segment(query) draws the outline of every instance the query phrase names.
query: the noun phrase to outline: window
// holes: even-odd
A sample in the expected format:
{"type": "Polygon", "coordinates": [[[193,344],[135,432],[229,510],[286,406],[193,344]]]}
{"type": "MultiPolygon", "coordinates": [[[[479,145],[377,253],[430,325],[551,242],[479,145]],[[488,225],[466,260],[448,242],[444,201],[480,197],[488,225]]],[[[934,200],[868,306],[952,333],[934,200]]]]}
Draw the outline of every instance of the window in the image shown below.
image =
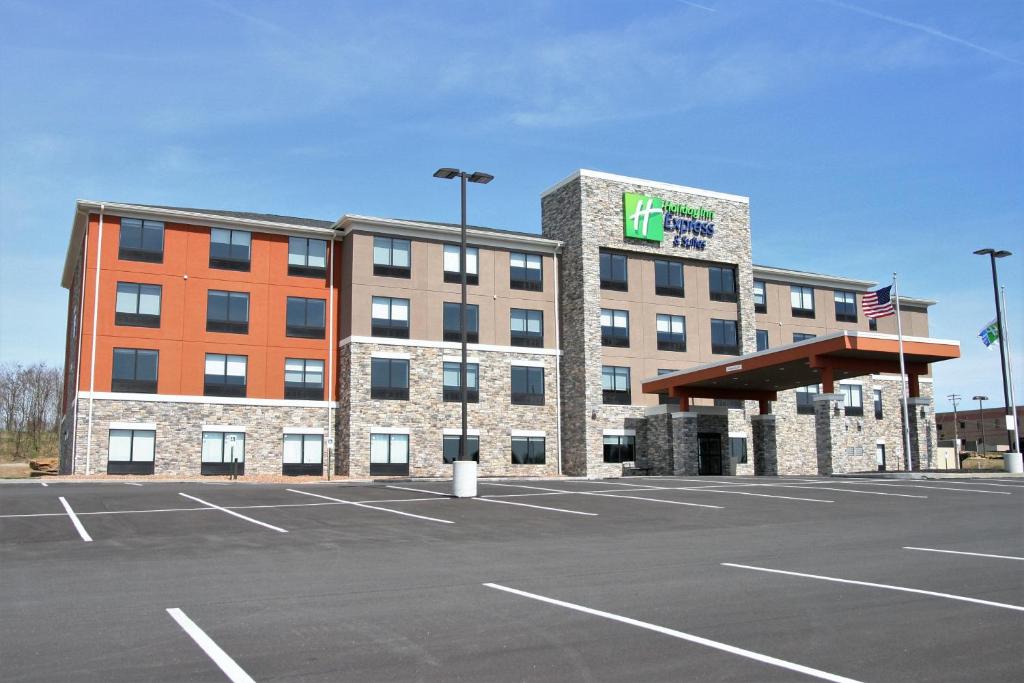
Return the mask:
{"type": "Polygon", "coordinates": [[[373,297],[371,311],[371,336],[399,338],[409,338],[409,300],[385,297],[373,297]]]}
{"type": "Polygon", "coordinates": [[[732,437],[730,436],[728,440],[729,455],[734,463],[739,464],[745,464],[748,462],[747,457],[747,443],[745,437],[732,437]]]}
{"type": "MultiPolygon", "coordinates": [[[[443,462],[447,464],[460,459],[459,455],[461,439],[461,435],[443,435],[443,462]]],[[[474,435],[467,435],[467,440],[466,459],[479,462],[479,437],[474,435]]]]}
{"type": "Polygon", "coordinates": [[[113,352],[113,358],[111,390],[115,392],[146,393],[157,393],[158,373],[158,351],[154,350],[115,348],[113,352]]]}
{"type": "Polygon", "coordinates": [[[794,317],[811,318],[815,318],[814,301],[814,291],[812,287],[795,286],[791,286],[791,312],[794,317]]]}
{"type": "Polygon", "coordinates": [[[736,275],[735,268],[729,267],[713,267],[708,268],[709,274],[709,286],[710,300],[714,301],[731,302],[737,302],[736,275]]]}
{"type": "Polygon", "coordinates": [[[685,296],[683,268],[683,263],[678,261],[660,260],[654,260],[656,294],[661,295],[680,297],[685,296]]]}
{"type": "Polygon", "coordinates": [[[370,475],[408,475],[409,435],[403,434],[371,433],[370,471],[370,475]]]}
{"type": "MultiPolygon", "coordinates": [[[[447,402],[461,402],[461,362],[443,362],[443,400],[447,402]]],[[[475,363],[467,363],[467,402],[479,403],[479,365],[475,363]]]]}
{"type": "Polygon", "coordinates": [[[737,355],[739,351],[737,328],[737,321],[727,320],[711,319],[712,353],[715,354],[737,355]]]}
{"type": "Polygon", "coordinates": [[[155,438],[155,430],[111,429],[109,434],[107,474],[153,474],[154,470],[155,438]]]}
{"type": "Polygon", "coordinates": [[[204,395],[211,396],[246,397],[247,356],[240,355],[206,354],[205,361],[204,395]]]}
{"type": "MultiPolygon", "coordinates": [[[[461,283],[460,267],[461,249],[459,245],[445,244],[443,250],[444,282],[453,283],[461,283]]],[[[475,247],[466,247],[466,280],[468,285],[477,285],[479,281],[479,250],[475,247]]]]}
{"type": "Polygon", "coordinates": [[[410,365],[408,359],[377,358],[371,358],[371,398],[389,400],[409,400],[409,369],[410,365]]]}
{"type": "Polygon", "coordinates": [[[622,291],[628,291],[627,257],[622,254],[618,254],[603,252],[599,255],[600,277],[600,287],[604,289],[622,291]]]}
{"type": "MultiPolygon", "coordinates": [[[[659,404],[677,404],[679,399],[671,397],[667,392],[665,393],[658,394],[659,398],[659,404]]],[[[676,372],[674,369],[657,369],[657,375],[659,376],[676,372]]]]}
{"type": "Polygon", "coordinates": [[[532,367],[511,365],[511,404],[516,405],[544,405],[545,401],[544,372],[544,367],[532,367]]]}
{"type": "Polygon", "coordinates": [[[287,476],[318,475],[323,474],[323,434],[284,434],[283,447],[282,474],[287,476]]]}
{"type": "Polygon", "coordinates": [[[249,330],[249,293],[208,290],[208,297],[206,330],[212,332],[247,334],[249,330]]]}
{"type": "Polygon", "coordinates": [[[211,228],[211,234],[209,267],[213,268],[244,271],[250,271],[250,253],[251,233],[246,231],[211,228]]]}
{"type": "Polygon", "coordinates": [[[533,437],[513,436],[511,439],[511,460],[512,464],[545,464],[545,437],[533,437]]]}
{"type": "Polygon", "coordinates": [[[857,313],[856,300],[856,296],[855,292],[836,290],[834,293],[835,311],[837,321],[846,322],[857,322],[858,318],[857,313]]]}
{"type": "Polygon", "coordinates": [[[615,405],[631,405],[630,377],[630,367],[602,366],[602,381],[603,403],[615,405]]]}
{"type": "Polygon", "coordinates": [[[713,400],[713,405],[716,407],[723,407],[729,409],[737,409],[744,410],[745,408],[744,401],[740,399],[727,399],[717,398],[713,400]]]}
{"type": "Polygon", "coordinates": [[[543,347],[543,312],[538,310],[512,308],[510,312],[510,341],[512,346],[543,347]]]}
{"type": "Polygon", "coordinates": [[[120,227],[118,259],[125,260],[159,263],[163,263],[164,231],[164,223],[159,221],[122,218],[120,227]]]}
{"type": "Polygon", "coordinates": [[[794,343],[803,341],[815,338],[816,335],[809,333],[793,332],[793,341],[794,343]]]}
{"type": "Polygon", "coordinates": [[[878,328],[877,323],[877,319],[871,318],[870,317],[868,321],[869,323],[869,330],[872,331],[877,331],[878,328]]]}
{"type": "Polygon", "coordinates": [[[116,293],[115,316],[115,325],[158,328],[160,323],[162,287],[158,285],[118,282],[116,293]]]}
{"type": "Polygon", "coordinates": [[[538,255],[513,252],[510,255],[510,288],[515,289],[535,291],[542,291],[543,287],[542,258],[538,255]]]}
{"type": "Polygon", "coordinates": [[[795,390],[796,396],[797,414],[814,414],[814,398],[818,392],[818,385],[811,385],[803,387],[799,387],[795,390]]]}
{"type": "Polygon", "coordinates": [[[686,338],[685,317],[676,315],[656,314],[657,346],[658,350],[686,352],[686,338]]]}
{"type": "Polygon", "coordinates": [[[959,428],[962,429],[966,429],[966,422],[964,421],[960,421],[959,424],[959,428]]]}
{"type": "Polygon", "coordinates": [[[753,297],[755,312],[758,313],[767,313],[766,295],[766,285],[764,281],[754,280],[753,283],[753,297]]]}
{"type": "Polygon", "coordinates": [[[289,237],[288,266],[288,274],[292,276],[322,278],[326,276],[327,261],[326,257],[327,251],[327,241],[311,238],[289,237]]]}
{"type": "Polygon", "coordinates": [[[614,347],[629,347],[629,312],[624,310],[601,309],[601,323],[602,345],[614,347]]]}
{"type": "Polygon", "coordinates": [[[874,417],[877,419],[883,419],[882,391],[878,388],[873,390],[874,417]]]}
{"type": "Polygon", "coordinates": [[[322,299],[316,299],[293,297],[287,297],[286,312],[286,336],[290,337],[316,339],[325,339],[325,323],[326,302],[322,299]]]}
{"type": "Polygon", "coordinates": [[[410,278],[410,252],[411,246],[409,240],[376,236],[373,245],[373,275],[380,276],[410,278]]]}
{"type": "Polygon", "coordinates": [[[844,397],[845,416],[863,416],[863,406],[862,387],[859,385],[845,384],[840,384],[840,390],[844,397]]]}
{"type": "Polygon", "coordinates": [[[756,332],[756,337],[757,351],[761,351],[769,349],[769,340],[768,331],[759,329],[756,332]]]}
{"type": "MultiPolygon", "coordinates": [[[[454,341],[461,342],[461,323],[460,319],[461,305],[457,303],[445,302],[443,306],[443,337],[445,341],[454,341]]],[[[466,304],[466,334],[468,343],[479,343],[479,306],[475,304],[466,304]]]]}
{"type": "Polygon", "coordinates": [[[324,360],[285,358],[285,376],[284,397],[288,399],[311,400],[324,400],[324,360]]]}
{"type": "Polygon", "coordinates": [[[201,475],[224,475],[234,473],[240,475],[244,474],[245,456],[245,432],[227,432],[203,431],[202,438],[201,475]]]}
{"type": "Polygon", "coordinates": [[[603,438],[603,459],[605,463],[635,462],[635,436],[629,435],[605,435],[603,438]]]}

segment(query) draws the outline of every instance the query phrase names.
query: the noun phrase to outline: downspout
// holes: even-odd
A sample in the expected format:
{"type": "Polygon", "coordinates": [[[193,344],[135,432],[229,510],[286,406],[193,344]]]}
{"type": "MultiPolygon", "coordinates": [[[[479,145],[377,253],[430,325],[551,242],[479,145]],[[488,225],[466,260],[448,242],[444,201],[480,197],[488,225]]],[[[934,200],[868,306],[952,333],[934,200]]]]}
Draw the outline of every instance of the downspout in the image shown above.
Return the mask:
{"type": "MultiPolygon", "coordinates": [[[[88,477],[91,473],[91,454],[93,423],[93,412],[95,377],[95,364],[98,329],[98,313],[100,293],[99,289],[101,269],[101,262],[103,243],[104,211],[104,204],[101,203],[100,207],[97,246],[97,253],[96,274],[94,288],[94,304],[92,328],[91,358],[90,365],[90,386],[87,435],[86,468],[85,473],[88,477]]],[[[86,242],[86,252],[88,248],[88,242],[86,242]]]]}
{"type": "Polygon", "coordinates": [[[82,339],[84,331],[84,311],[88,261],[88,247],[89,225],[88,214],[86,214],[85,227],[85,233],[83,239],[80,302],[78,317],[78,343],[76,369],[76,375],[73,379],[75,395],[74,408],[74,420],[72,425],[71,456],[71,474],[75,474],[77,455],[77,430],[78,426],[77,411],[79,407],[80,381],[82,370],[82,339]]]}
{"type": "Polygon", "coordinates": [[[330,480],[334,461],[334,455],[336,447],[333,414],[333,407],[337,386],[334,375],[334,360],[336,352],[335,343],[335,313],[334,270],[335,249],[334,240],[334,231],[332,230],[330,242],[330,253],[328,264],[330,315],[329,313],[330,327],[328,338],[328,371],[327,378],[329,389],[327,397],[328,401],[327,412],[328,418],[327,437],[332,445],[328,449],[328,456],[327,479],[330,480]]]}
{"type": "Polygon", "coordinates": [[[555,357],[556,371],[556,428],[557,470],[558,476],[562,476],[562,438],[561,422],[562,402],[560,388],[560,359],[561,355],[560,334],[559,285],[559,261],[557,250],[554,255],[555,276],[554,280],[555,318],[555,339],[557,352],[555,357]]]}

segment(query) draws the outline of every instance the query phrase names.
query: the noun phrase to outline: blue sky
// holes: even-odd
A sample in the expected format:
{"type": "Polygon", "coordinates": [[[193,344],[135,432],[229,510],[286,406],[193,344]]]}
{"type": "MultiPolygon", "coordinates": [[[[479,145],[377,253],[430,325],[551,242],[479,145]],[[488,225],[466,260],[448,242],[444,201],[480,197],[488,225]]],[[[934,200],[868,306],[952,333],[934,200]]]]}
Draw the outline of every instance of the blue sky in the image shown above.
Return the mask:
{"type": "Polygon", "coordinates": [[[1024,38],[1024,5],[1018,1],[726,0],[623,2],[242,2],[238,0],[63,2],[0,0],[0,23],[8,28],[0,52],[0,360],[62,362],[66,300],[59,278],[76,198],[250,210],[332,219],[346,212],[439,220],[457,219],[456,186],[429,177],[442,164],[490,171],[497,180],[471,192],[470,219],[481,224],[539,232],[539,193],[581,166],[750,196],[755,262],[884,281],[896,269],[906,294],[935,299],[931,335],[962,340],[964,359],[937,367],[937,393],[986,394],[1001,401],[998,353],[984,351],[973,337],[994,315],[988,263],[970,252],[981,246],[1005,247],[1017,255],[1001,261],[1019,377],[1024,375],[1024,38]]]}

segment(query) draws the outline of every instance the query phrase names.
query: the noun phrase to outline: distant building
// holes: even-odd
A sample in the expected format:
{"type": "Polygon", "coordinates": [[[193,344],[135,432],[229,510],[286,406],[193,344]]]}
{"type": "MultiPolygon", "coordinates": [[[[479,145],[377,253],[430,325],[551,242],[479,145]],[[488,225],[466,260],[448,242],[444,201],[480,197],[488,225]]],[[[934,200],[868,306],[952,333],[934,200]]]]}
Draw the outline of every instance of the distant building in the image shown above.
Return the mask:
{"type": "MultiPolygon", "coordinates": [[[[984,442],[990,451],[1008,451],[1008,436],[1005,419],[1004,407],[1001,403],[986,406],[983,411],[976,410],[960,410],[956,412],[944,412],[935,414],[938,440],[953,440],[959,437],[963,450],[978,451],[982,439],[984,426],[984,442]]],[[[1024,417],[1024,406],[1016,406],[1017,425],[1019,425],[1024,417]]],[[[1018,450],[1024,446],[1024,440],[1019,438],[1018,450]]]]}

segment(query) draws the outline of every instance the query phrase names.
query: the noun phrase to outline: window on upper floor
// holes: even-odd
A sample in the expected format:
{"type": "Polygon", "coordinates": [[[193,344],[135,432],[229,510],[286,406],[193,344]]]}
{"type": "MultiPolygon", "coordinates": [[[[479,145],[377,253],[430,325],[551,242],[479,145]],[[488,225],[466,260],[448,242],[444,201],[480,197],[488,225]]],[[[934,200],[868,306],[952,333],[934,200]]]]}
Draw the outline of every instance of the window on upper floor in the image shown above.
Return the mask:
{"type": "MultiPolygon", "coordinates": [[[[461,363],[445,361],[443,365],[443,402],[461,402],[461,363]]],[[[467,363],[466,373],[467,377],[467,389],[466,394],[467,402],[479,403],[479,365],[475,363],[467,363]]]]}
{"type": "Polygon", "coordinates": [[[145,349],[114,348],[113,354],[111,390],[115,392],[142,393],[157,393],[158,375],[158,351],[145,349]]]}
{"type": "Polygon", "coordinates": [[[799,342],[815,338],[816,334],[797,332],[793,332],[793,342],[799,342]]]}
{"type": "Polygon", "coordinates": [[[381,297],[373,296],[372,300],[371,313],[371,336],[398,338],[409,338],[409,300],[402,298],[381,297]]]}
{"type": "Polygon", "coordinates": [[[164,223],[160,221],[121,218],[119,240],[119,259],[126,260],[159,263],[163,263],[164,235],[164,223]]]}
{"type": "Polygon", "coordinates": [[[545,405],[544,367],[535,367],[511,365],[511,405],[545,405]]]}
{"type": "MultiPolygon", "coordinates": [[[[459,245],[445,244],[443,248],[443,256],[444,282],[451,283],[461,283],[461,270],[460,266],[461,254],[461,249],[459,245]]],[[[479,251],[477,247],[466,247],[466,280],[468,285],[479,285],[479,251]]]]}
{"type": "Polygon", "coordinates": [[[602,398],[604,404],[621,405],[631,405],[630,367],[602,366],[602,398]]]}
{"type": "Polygon", "coordinates": [[[209,353],[205,355],[204,386],[204,396],[246,397],[247,385],[247,356],[240,355],[213,354],[209,353]]]}
{"type": "Polygon", "coordinates": [[[869,326],[869,330],[872,331],[877,331],[878,328],[877,323],[877,319],[871,318],[868,319],[869,326]]]}
{"type": "Polygon", "coordinates": [[[769,336],[767,330],[758,329],[756,332],[756,337],[757,351],[761,351],[769,349],[769,336]]]}
{"type": "Polygon", "coordinates": [[[819,392],[819,385],[818,384],[795,388],[796,400],[797,414],[814,414],[814,398],[819,392]]]}
{"type": "Polygon", "coordinates": [[[371,358],[371,398],[389,400],[409,400],[409,375],[410,363],[408,359],[383,358],[371,358]]]}
{"type": "Polygon", "coordinates": [[[514,289],[534,291],[543,291],[543,284],[542,257],[538,255],[518,252],[510,252],[510,288],[514,289]]]}
{"type": "Polygon", "coordinates": [[[753,280],[753,299],[755,311],[757,313],[767,313],[766,292],[766,282],[759,280],[753,280]]]}
{"type": "Polygon", "coordinates": [[[656,314],[657,350],[685,352],[687,348],[686,341],[686,321],[685,316],[665,314],[656,314]]]}
{"type": "Polygon", "coordinates": [[[791,286],[791,312],[794,317],[811,318],[815,318],[814,297],[814,291],[812,287],[796,286],[791,286]]]}
{"type": "Polygon", "coordinates": [[[602,309],[600,313],[602,342],[602,346],[619,347],[629,347],[629,315],[627,310],[602,309]]]}
{"type": "Polygon", "coordinates": [[[538,310],[511,308],[510,313],[510,342],[511,346],[543,347],[543,311],[538,310]]]}
{"type": "Polygon", "coordinates": [[[739,355],[739,346],[737,328],[737,321],[731,320],[711,319],[711,330],[712,354],[735,355],[739,355]]]}
{"type": "Polygon", "coordinates": [[[326,301],[322,299],[295,297],[287,297],[286,308],[286,336],[290,337],[314,339],[324,339],[326,330],[326,301]]]}
{"type": "Polygon", "coordinates": [[[883,414],[882,391],[879,389],[873,389],[873,397],[874,417],[877,419],[883,419],[883,414]]]}
{"type": "Polygon", "coordinates": [[[603,289],[622,291],[628,291],[627,258],[624,254],[601,252],[599,256],[600,286],[603,289]]]}
{"type": "Polygon", "coordinates": [[[672,260],[656,259],[654,263],[655,269],[655,293],[659,295],[679,297],[685,297],[684,276],[684,267],[682,262],[672,260]]]}
{"type": "Polygon", "coordinates": [[[249,271],[251,259],[251,233],[247,231],[212,228],[210,232],[210,249],[209,268],[243,271],[249,271]]]}
{"type": "Polygon", "coordinates": [[[840,390],[844,398],[844,405],[845,415],[850,416],[863,416],[863,403],[862,388],[860,385],[846,384],[840,384],[840,390]]]}
{"type": "Polygon", "coordinates": [[[285,358],[285,378],[284,395],[286,399],[315,400],[323,400],[324,394],[324,361],[315,359],[305,359],[285,358]]]}
{"type": "Polygon", "coordinates": [[[736,271],[734,267],[726,267],[712,266],[708,268],[709,276],[709,297],[711,301],[732,302],[737,302],[736,271]]]}
{"type": "Polygon", "coordinates": [[[160,324],[162,289],[161,285],[152,285],[136,283],[118,282],[116,293],[115,316],[115,326],[126,326],[158,328],[160,324]]]}
{"type": "Polygon", "coordinates": [[[835,290],[834,294],[835,312],[837,321],[844,322],[851,322],[856,323],[858,319],[856,301],[856,294],[850,291],[835,290]]]}
{"type": "Polygon", "coordinates": [[[247,334],[249,330],[249,294],[244,292],[233,292],[214,290],[208,290],[208,297],[206,330],[212,332],[247,334]]]}
{"type": "MultiPolygon", "coordinates": [[[[461,303],[443,302],[443,340],[461,342],[461,303]]],[[[479,306],[475,304],[466,304],[466,334],[468,343],[479,343],[479,306]]]]}
{"type": "Polygon", "coordinates": [[[326,277],[327,261],[327,241],[313,238],[289,237],[288,266],[288,274],[292,276],[322,278],[326,277]]]}
{"type": "Polygon", "coordinates": [[[409,278],[411,271],[411,244],[409,240],[379,236],[375,236],[373,246],[373,273],[377,276],[404,278],[409,278]]]}

